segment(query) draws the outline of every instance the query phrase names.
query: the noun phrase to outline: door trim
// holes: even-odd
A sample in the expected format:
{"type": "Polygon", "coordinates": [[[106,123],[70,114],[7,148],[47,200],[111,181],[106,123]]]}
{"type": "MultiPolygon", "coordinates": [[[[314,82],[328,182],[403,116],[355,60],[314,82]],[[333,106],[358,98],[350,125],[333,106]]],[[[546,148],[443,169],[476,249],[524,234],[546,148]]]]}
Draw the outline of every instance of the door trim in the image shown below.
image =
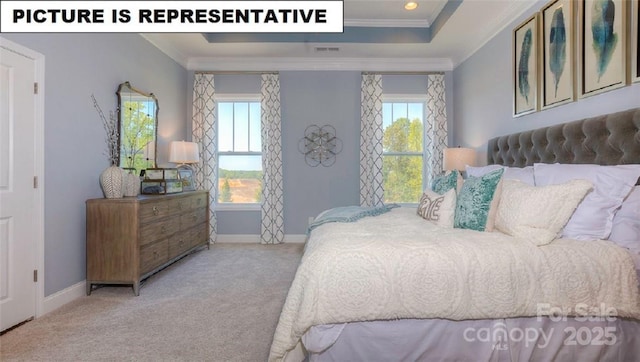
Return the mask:
{"type": "Polygon", "coordinates": [[[44,202],[45,198],[44,149],[44,134],[45,78],[45,55],[2,37],[0,37],[0,47],[12,52],[19,54],[33,60],[35,66],[34,73],[35,79],[38,84],[38,94],[35,95],[34,126],[35,161],[34,166],[34,176],[38,176],[38,187],[36,192],[34,210],[35,208],[34,223],[36,230],[36,250],[34,250],[37,270],[38,268],[38,280],[36,284],[35,317],[41,317],[44,313],[44,282],[45,278],[44,259],[44,202]]]}

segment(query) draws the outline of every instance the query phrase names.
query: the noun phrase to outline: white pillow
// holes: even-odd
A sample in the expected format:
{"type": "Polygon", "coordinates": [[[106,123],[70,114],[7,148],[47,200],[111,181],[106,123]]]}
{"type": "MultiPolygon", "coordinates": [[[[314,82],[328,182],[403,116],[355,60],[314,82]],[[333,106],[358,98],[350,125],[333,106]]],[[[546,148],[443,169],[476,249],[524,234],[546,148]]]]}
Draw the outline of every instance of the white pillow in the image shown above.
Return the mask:
{"type": "Polygon", "coordinates": [[[634,252],[640,255],[640,186],[636,186],[624,201],[621,207],[614,216],[611,234],[609,240],[634,252]]]}
{"type": "Polygon", "coordinates": [[[493,165],[479,166],[472,166],[466,165],[465,168],[468,178],[469,176],[474,177],[479,177],[483,176],[488,173],[496,170],[504,168],[504,166],[496,164],[491,164],[493,165]]]}
{"type": "Polygon", "coordinates": [[[433,191],[427,189],[421,198],[418,206],[417,213],[426,220],[433,222],[437,225],[446,228],[453,228],[456,204],[456,189],[451,189],[443,194],[441,195],[433,191]]]}
{"type": "Polygon", "coordinates": [[[536,187],[562,183],[575,179],[586,179],[593,183],[594,191],[587,195],[584,200],[578,207],[562,232],[562,237],[580,240],[592,240],[607,239],[611,233],[613,218],[616,212],[637,181],[640,174],[640,165],[605,166],[582,164],[534,164],[534,174],[536,187]]]}
{"type": "Polygon", "coordinates": [[[522,168],[514,167],[507,167],[495,164],[481,167],[466,166],[466,171],[468,176],[479,177],[484,175],[489,172],[499,169],[504,168],[503,179],[514,179],[519,180],[526,183],[530,185],[534,185],[534,171],[533,166],[527,166],[522,168]]]}
{"type": "Polygon", "coordinates": [[[544,245],[553,241],[557,236],[571,216],[578,205],[592,188],[591,182],[584,180],[573,180],[563,184],[536,187],[517,180],[503,180],[502,197],[498,207],[495,227],[503,233],[532,242],[536,245],[544,245]]]}
{"type": "Polygon", "coordinates": [[[505,179],[514,179],[519,180],[530,185],[535,185],[534,176],[534,166],[526,166],[522,168],[512,167],[508,167],[505,171],[505,176],[504,174],[505,179]]]}

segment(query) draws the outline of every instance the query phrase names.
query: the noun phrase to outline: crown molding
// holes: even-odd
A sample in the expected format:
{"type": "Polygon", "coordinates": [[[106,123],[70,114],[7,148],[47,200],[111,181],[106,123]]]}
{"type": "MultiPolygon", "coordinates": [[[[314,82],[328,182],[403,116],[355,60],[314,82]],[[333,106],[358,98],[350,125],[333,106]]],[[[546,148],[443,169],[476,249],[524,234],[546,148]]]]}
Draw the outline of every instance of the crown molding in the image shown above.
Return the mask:
{"type": "Polygon", "coordinates": [[[346,27],[350,26],[355,27],[382,27],[405,28],[428,28],[431,26],[431,22],[426,19],[409,20],[387,19],[344,19],[344,26],[346,27]]]}
{"type": "Polygon", "coordinates": [[[453,61],[449,58],[406,58],[402,59],[386,58],[357,58],[277,57],[187,57],[164,41],[158,39],[151,34],[141,34],[141,36],[168,56],[188,70],[227,71],[318,71],[326,70],[345,71],[453,71],[453,61]]]}
{"type": "Polygon", "coordinates": [[[464,51],[460,57],[453,57],[452,61],[454,69],[461,64],[483,47],[491,40],[499,34],[499,33],[512,24],[515,19],[517,19],[527,11],[533,7],[539,5],[526,1],[510,1],[504,3],[508,4],[507,10],[502,13],[502,16],[493,18],[492,21],[488,21],[487,30],[480,38],[484,41],[479,42],[472,48],[465,52],[464,51]]]}
{"type": "Polygon", "coordinates": [[[186,69],[196,71],[377,71],[381,72],[388,71],[449,71],[453,70],[453,61],[448,58],[407,58],[403,59],[387,58],[320,58],[298,57],[238,57],[208,58],[190,58],[187,63],[186,69]]]}
{"type": "Polygon", "coordinates": [[[179,64],[186,68],[188,63],[189,58],[176,49],[171,45],[165,41],[160,38],[154,36],[154,34],[140,33],[138,34],[142,37],[179,64]]]}

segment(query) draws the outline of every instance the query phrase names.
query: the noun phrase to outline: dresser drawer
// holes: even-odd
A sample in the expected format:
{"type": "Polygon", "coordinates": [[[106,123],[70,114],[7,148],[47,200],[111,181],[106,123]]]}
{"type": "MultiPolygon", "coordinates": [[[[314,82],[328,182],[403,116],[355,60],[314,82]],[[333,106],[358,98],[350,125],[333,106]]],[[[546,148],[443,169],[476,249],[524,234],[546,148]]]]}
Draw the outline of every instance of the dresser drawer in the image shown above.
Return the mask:
{"type": "Polygon", "coordinates": [[[160,239],[165,238],[179,231],[180,225],[180,219],[176,217],[171,217],[156,221],[149,222],[140,226],[140,246],[143,246],[152,242],[160,239]]]}
{"type": "Polygon", "coordinates": [[[197,193],[199,194],[190,197],[191,201],[191,207],[194,209],[206,207],[208,204],[208,194],[206,193],[197,193]]]}
{"type": "Polygon", "coordinates": [[[148,202],[140,204],[140,222],[145,223],[153,221],[162,219],[168,216],[174,212],[170,207],[171,203],[167,200],[158,200],[160,201],[148,202]]]}
{"type": "Polygon", "coordinates": [[[209,235],[208,231],[209,228],[207,223],[203,223],[190,229],[189,230],[189,235],[192,248],[198,245],[205,245],[208,243],[209,235]]]}
{"type": "Polygon", "coordinates": [[[191,197],[179,197],[181,198],[177,198],[170,201],[170,207],[173,212],[179,213],[188,211],[192,209],[193,209],[193,201],[191,197]]]}
{"type": "Polygon", "coordinates": [[[140,271],[142,275],[152,270],[158,266],[164,263],[168,260],[168,239],[164,239],[155,243],[147,245],[141,249],[140,254],[140,271]]]}
{"type": "Polygon", "coordinates": [[[183,232],[172,236],[169,240],[169,260],[177,256],[191,248],[191,241],[190,239],[191,235],[187,232],[183,232]]]}
{"type": "Polygon", "coordinates": [[[170,206],[171,212],[187,212],[196,209],[204,207],[207,205],[207,194],[197,193],[185,197],[181,197],[174,199],[170,201],[171,205],[170,206]]]}
{"type": "Polygon", "coordinates": [[[198,224],[205,222],[207,218],[207,208],[206,207],[185,213],[180,216],[180,226],[181,230],[185,230],[190,228],[198,224]]]}

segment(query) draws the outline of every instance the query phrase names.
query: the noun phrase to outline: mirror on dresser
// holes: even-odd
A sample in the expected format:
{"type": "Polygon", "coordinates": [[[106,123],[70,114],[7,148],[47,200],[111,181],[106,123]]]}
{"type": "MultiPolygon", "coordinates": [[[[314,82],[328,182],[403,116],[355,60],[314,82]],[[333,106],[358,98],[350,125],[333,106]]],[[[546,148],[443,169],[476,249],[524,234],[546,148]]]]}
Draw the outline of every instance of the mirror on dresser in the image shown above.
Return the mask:
{"type": "Polygon", "coordinates": [[[119,146],[120,151],[119,158],[119,166],[128,169],[134,168],[137,174],[143,169],[156,167],[157,117],[159,108],[157,99],[153,93],[146,93],[134,87],[128,82],[120,84],[116,93],[118,98],[119,146]]]}

